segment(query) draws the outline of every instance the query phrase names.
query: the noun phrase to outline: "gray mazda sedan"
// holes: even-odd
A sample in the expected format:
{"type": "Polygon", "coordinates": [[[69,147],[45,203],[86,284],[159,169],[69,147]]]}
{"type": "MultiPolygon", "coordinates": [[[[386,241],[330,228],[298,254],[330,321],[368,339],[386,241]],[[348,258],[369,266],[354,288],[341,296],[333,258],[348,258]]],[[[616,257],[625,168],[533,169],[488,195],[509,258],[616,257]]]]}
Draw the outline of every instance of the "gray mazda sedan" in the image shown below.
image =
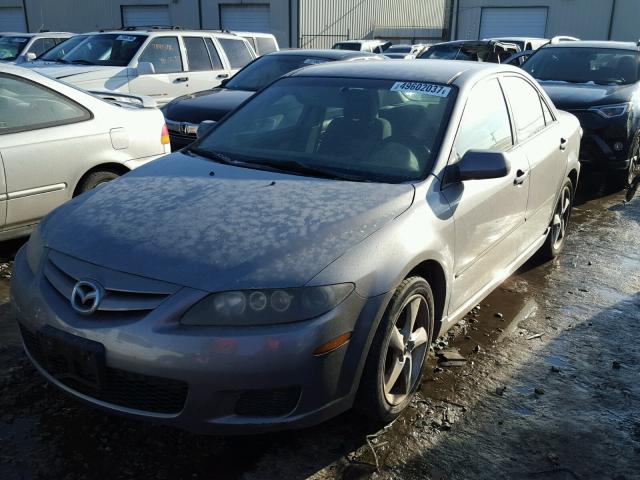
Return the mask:
{"type": "Polygon", "coordinates": [[[448,329],[539,249],[547,259],[556,256],[564,246],[579,169],[580,125],[572,115],[557,111],[543,90],[524,71],[510,66],[431,60],[323,64],[296,71],[274,82],[185,150],[166,156],[65,204],[46,217],[16,257],[11,291],[27,354],[44,377],[66,393],[108,410],[201,432],[246,433],[312,425],[355,406],[378,421],[391,421],[406,407],[418,385],[431,341],[448,329]]]}

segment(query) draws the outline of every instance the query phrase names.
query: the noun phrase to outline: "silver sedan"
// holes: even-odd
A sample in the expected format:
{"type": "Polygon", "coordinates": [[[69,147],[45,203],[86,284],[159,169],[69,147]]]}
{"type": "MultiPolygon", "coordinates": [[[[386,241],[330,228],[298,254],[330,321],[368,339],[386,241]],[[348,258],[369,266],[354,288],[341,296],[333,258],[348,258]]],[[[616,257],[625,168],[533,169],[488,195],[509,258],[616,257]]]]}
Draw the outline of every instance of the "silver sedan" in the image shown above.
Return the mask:
{"type": "Polygon", "coordinates": [[[0,68],[0,208],[0,240],[27,234],[42,217],[69,199],[117,177],[151,160],[170,152],[169,139],[163,117],[152,100],[110,93],[94,95],[26,69],[4,64],[0,68]]]}
{"type": "Polygon", "coordinates": [[[355,406],[377,420],[392,421],[408,404],[419,382],[430,344],[537,251],[552,259],[562,250],[580,169],[578,158],[581,131],[577,118],[557,110],[531,77],[514,67],[476,63],[423,60],[334,63],[304,68],[281,78],[228,116],[192,146],[157,161],[61,207],[45,219],[16,259],[11,290],[27,353],[44,377],[68,394],[111,411],[170,424],[199,432],[253,432],[312,425],[355,406]]]}

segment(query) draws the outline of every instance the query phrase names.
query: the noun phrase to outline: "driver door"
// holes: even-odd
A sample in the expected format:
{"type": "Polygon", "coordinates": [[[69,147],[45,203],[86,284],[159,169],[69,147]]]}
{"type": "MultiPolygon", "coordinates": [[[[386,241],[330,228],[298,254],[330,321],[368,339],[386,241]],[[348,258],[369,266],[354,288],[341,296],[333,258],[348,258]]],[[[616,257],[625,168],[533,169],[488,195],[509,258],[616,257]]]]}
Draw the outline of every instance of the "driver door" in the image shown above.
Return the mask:
{"type": "Polygon", "coordinates": [[[449,309],[450,315],[462,308],[479,292],[498,277],[516,258],[520,248],[521,238],[520,231],[524,225],[530,181],[525,177],[519,180],[517,172],[529,170],[526,156],[514,149],[514,142],[509,113],[503,92],[497,78],[482,81],[473,88],[467,101],[454,145],[452,157],[455,163],[470,149],[498,151],[505,153],[511,165],[510,173],[506,177],[450,183],[445,186],[443,193],[449,202],[454,213],[455,233],[455,250],[453,287],[449,309]]]}
{"type": "Polygon", "coordinates": [[[153,67],[154,73],[150,73],[141,75],[134,73],[129,82],[130,93],[140,95],[146,95],[153,98],[161,105],[189,92],[188,86],[189,74],[185,70],[181,47],[177,36],[153,37],[138,58],[138,63],[150,63],[153,67]]]}

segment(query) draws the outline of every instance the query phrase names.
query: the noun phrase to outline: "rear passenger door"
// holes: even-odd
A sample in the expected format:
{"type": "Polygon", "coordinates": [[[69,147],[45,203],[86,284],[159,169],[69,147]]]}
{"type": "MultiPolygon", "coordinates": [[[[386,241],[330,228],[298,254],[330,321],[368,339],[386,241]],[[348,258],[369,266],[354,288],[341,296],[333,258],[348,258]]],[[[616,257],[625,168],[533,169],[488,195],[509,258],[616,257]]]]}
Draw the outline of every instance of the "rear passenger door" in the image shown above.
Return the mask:
{"type": "Polygon", "coordinates": [[[526,248],[544,235],[549,224],[566,165],[565,153],[562,149],[560,128],[537,88],[521,76],[506,76],[501,79],[514,119],[517,141],[517,149],[528,159],[529,169],[526,173],[530,179],[529,197],[526,212],[526,227],[523,231],[524,235],[522,249],[526,248]]]}
{"type": "Polygon", "coordinates": [[[222,80],[229,77],[229,71],[224,68],[217,49],[211,38],[195,36],[184,36],[183,40],[187,57],[188,78],[187,87],[190,92],[202,91],[219,86],[222,80]]]}
{"type": "Polygon", "coordinates": [[[177,36],[162,36],[152,38],[138,57],[138,64],[145,62],[153,65],[154,73],[150,74],[131,76],[129,83],[130,93],[151,96],[160,104],[167,103],[178,96],[188,93],[188,82],[189,78],[186,72],[179,40],[177,36]]]}
{"type": "Polygon", "coordinates": [[[246,40],[239,38],[216,37],[216,39],[221,46],[228,61],[228,65],[230,70],[230,74],[233,75],[254,59],[255,53],[251,51],[251,48],[246,40]]]}

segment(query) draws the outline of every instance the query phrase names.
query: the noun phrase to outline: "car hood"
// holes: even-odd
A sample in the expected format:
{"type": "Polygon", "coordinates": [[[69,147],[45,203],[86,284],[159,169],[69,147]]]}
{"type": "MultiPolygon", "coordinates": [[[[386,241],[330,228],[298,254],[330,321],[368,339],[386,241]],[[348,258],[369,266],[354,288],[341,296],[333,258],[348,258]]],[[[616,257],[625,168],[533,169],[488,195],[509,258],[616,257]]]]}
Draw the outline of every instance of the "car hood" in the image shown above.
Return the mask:
{"type": "Polygon", "coordinates": [[[593,106],[602,105],[629,102],[635,90],[635,85],[613,85],[579,84],[562,82],[542,81],[541,85],[554,103],[558,109],[586,109],[593,106]]]}
{"type": "Polygon", "coordinates": [[[100,78],[112,75],[127,68],[125,67],[102,66],[68,65],[55,63],[53,64],[48,64],[33,67],[34,70],[41,74],[51,78],[60,79],[76,80],[80,76],[86,76],[92,78],[100,78]]]}
{"type": "Polygon", "coordinates": [[[207,291],[243,288],[295,287],[304,285],[334,260],[405,211],[413,203],[414,189],[411,184],[387,184],[352,182],[312,178],[229,166],[177,152],[139,168],[101,188],[75,198],[50,214],[42,223],[42,236],[45,246],[88,262],[120,271],[207,291]]]}
{"type": "Polygon", "coordinates": [[[243,102],[256,93],[252,91],[233,90],[222,88],[211,89],[180,97],[172,101],[163,109],[166,118],[176,121],[198,124],[205,120],[209,120],[218,121],[225,115],[236,108],[243,102]]]}

